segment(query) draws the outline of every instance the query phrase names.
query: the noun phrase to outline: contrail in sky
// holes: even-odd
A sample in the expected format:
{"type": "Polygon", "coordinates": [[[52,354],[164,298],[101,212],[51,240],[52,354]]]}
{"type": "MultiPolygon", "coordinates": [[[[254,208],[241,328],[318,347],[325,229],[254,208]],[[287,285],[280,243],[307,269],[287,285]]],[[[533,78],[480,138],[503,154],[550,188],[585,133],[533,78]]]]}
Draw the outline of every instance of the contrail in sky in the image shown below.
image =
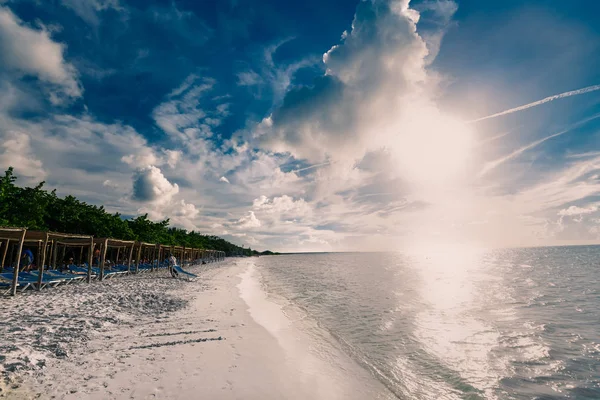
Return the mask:
{"type": "Polygon", "coordinates": [[[555,95],[544,98],[544,99],[514,108],[490,115],[469,121],[466,122],[473,123],[505,115],[524,110],[549,102],[559,99],[573,96],[587,93],[595,91],[600,90],[600,85],[595,85],[584,88],[555,95]]]}
{"type": "Polygon", "coordinates": [[[481,177],[505,162],[510,160],[518,156],[524,152],[535,147],[544,142],[555,137],[562,135],[586,123],[596,119],[600,117],[600,113],[595,115],[588,118],[582,120],[574,124],[569,128],[557,133],[550,135],[526,145],[518,149],[507,155],[495,160],[489,162],[485,164],[485,165],[478,175],[480,177],[481,177]]]}
{"type": "Polygon", "coordinates": [[[294,173],[308,170],[316,168],[323,166],[329,165],[332,163],[330,162],[326,162],[324,163],[312,165],[307,167],[294,170],[293,170],[289,172],[294,172],[294,173]]]}

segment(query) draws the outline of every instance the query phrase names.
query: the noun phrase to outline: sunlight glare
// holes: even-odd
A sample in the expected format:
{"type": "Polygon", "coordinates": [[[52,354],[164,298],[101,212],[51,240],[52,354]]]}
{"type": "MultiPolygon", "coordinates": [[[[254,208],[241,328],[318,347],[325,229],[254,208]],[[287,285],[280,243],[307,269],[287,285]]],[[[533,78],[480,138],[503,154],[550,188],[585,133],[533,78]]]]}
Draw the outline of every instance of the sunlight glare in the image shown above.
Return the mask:
{"type": "Polygon", "coordinates": [[[399,118],[392,146],[392,150],[403,176],[417,186],[430,189],[452,186],[463,180],[466,172],[467,163],[473,147],[473,128],[457,118],[444,114],[436,107],[430,104],[417,104],[410,106],[409,110],[399,118]]]}

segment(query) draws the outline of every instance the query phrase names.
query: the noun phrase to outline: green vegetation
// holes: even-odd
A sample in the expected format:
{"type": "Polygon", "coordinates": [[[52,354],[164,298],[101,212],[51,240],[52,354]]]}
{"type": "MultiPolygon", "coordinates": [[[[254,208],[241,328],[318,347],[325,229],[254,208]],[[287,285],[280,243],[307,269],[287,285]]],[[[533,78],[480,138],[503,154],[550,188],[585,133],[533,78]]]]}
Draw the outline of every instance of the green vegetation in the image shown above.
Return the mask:
{"type": "Polygon", "coordinates": [[[0,179],[0,226],[25,227],[32,230],[51,231],[67,233],[92,235],[96,237],[107,237],[124,240],[137,240],[150,243],[156,243],[224,251],[229,255],[253,255],[258,253],[250,249],[237,246],[219,237],[186,230],[169,226],[169,219],[158,222],[149,221],[147,214],[126,220],[118,213],[110,214],[101,206],[90,205],[71,196],[61,198],[56,195],[55,190],[49,192],[43,189],[44,181],[33,187],[20,187],[15,185],[16,177],[11,166],[0,179]]]}

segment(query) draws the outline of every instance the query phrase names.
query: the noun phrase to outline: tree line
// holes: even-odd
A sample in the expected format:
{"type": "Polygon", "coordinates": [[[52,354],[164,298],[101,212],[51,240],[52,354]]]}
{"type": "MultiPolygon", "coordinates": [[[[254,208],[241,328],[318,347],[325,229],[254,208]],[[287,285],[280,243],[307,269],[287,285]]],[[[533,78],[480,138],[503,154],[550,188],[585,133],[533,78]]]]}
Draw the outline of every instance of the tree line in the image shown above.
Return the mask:
{"type": "Polygon", "coordinates": [[[214,235],[206,235],[193,231],[169,226],[169,219],[156,222],[149,219],[147,214],[125,220],[120,213],[111,214],[101,206],[89,204],[69,195],[62,198],[56,195],[56,190],[48,191],[44,189],[44,181],[33,187],[20,187],[15,184],[17,179],[11,166],[0,180],[0,226],[13,227],[25,227],[32,230],[51,231],[66,233],[92,235],[96,237],[107,237],[124,240],[136,240],[144,242],[224,251],[229,255],[252,255],[258,253],[248,248],[243,248],[214,235]]]}

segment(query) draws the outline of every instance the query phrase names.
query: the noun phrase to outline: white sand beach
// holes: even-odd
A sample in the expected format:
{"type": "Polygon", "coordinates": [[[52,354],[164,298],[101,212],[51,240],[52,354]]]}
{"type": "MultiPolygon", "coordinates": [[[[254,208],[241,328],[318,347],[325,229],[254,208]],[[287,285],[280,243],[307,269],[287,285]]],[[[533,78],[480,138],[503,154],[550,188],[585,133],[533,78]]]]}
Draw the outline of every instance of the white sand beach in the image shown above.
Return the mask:
{"type": "Polygon", "coordinates": [[[172,279],[164,272],[118,278],[106,282],[68,286],[3,299],[0,351],[1,398],[16,399],[280,399],[363,399],[388,398],[382,385],[338,349],[325,333],[319,332],[320,341],[311,332],[318,328],[301,317],[297,319],[269,299],[261,288],[251,259],[236,259],[218,263],[191,267],[190,271],[202,276],[195,283],[172,279]]]}

